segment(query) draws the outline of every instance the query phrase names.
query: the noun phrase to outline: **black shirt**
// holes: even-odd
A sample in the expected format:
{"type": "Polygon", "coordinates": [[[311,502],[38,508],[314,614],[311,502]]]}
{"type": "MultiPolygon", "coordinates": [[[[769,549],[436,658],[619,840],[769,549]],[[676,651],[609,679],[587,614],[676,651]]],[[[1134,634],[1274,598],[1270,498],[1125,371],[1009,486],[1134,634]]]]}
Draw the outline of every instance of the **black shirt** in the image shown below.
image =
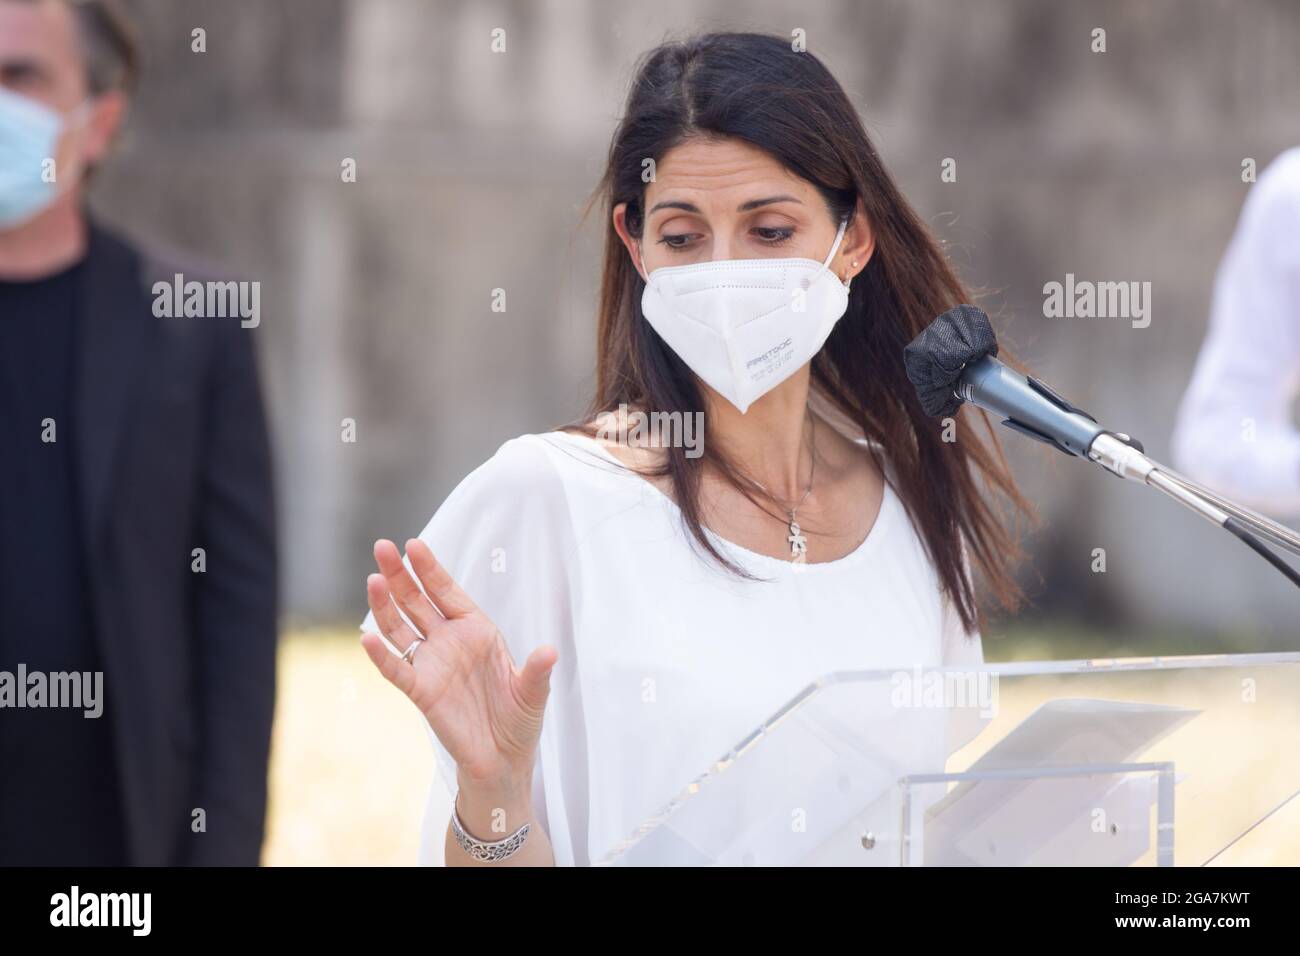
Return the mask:
{"type": "MultiPolygon", "coordinates": [[[[74,400],[80,263],[53,276],[31,282],[0,282],[0,668],[17,680],[21,663],[28,673],[102,672],[95,636],[78,487],[74,400]]],[[[0,865],[90,865],[126,863],[110,719],[112,690],[104,674],[99,695],[103,715],[87,719],[85,709],[0,707],[0,865]]]]}

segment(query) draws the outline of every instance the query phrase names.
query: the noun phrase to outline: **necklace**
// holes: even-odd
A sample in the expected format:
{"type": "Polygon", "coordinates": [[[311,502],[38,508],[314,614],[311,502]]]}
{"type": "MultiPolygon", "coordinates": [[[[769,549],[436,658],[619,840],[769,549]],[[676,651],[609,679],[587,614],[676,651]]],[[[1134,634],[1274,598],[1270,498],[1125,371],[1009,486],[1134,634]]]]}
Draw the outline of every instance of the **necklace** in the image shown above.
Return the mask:
{"type": "Polygon", "coordinates": [[[802,564],[806,563],[807,538],[802,532],[797,520],[797,510],[804,504],[811,493],[815,474],[816,455],[815,450],[815,427],[809,413],[809,422],[812,427],[809,441],[811,461],[808,487],[798,502],[792,507],[787,507],[777,496],[773,495],[759,482],[750,478],[757,487],[779,504],[787,511],[789,522],[789,535],[787,539],[791,547],[791,563],[802,564]]]}

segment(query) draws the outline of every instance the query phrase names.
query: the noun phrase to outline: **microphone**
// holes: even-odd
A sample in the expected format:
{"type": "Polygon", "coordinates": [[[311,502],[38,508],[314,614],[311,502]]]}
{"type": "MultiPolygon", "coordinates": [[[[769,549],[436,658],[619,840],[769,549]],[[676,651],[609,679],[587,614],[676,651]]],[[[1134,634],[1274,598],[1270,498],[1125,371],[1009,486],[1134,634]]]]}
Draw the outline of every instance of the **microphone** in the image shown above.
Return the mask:
{"type": "Polygon", "coordinates": [[[1002,424],[1022,434],[1052,446],[1071,457],[1080,457],[1103,466],[1108,472],[1156,488],[1237,536],[1300,587],[1300,575],[1261,545],[1256,533],[1294,554],[1300,554],[1300,535],[1264,516],[1236,504],[1146,456],[1142,444],[1128,435],[1103,428],[1092,415],[1073,405],[1041,381],[1013,370],[997,359],[998,344],[987,315],[974,305],[962,304],[940,315],[904,349],[905,369],[925,413],[933,417],[950,416],[967,401],[1002,418],[1002,424]]]}
{"type": "Polygon", "coordinates": [[[1092,415],[1075,406],[1040,380],[1023,375],[996,359],[998,346],[987,315],[975,306],[961,305],[942,314],[903,350],[907,374],[926,413],[938,417],[950,416],[964,402],[969,402],[1002,418],[1005,426],[1054,447],[1070,456],[1087,457],[1100,435],[1109,434],[1140,452],[1143,446],[1131,437],[1103,429],[1092,415]]]}

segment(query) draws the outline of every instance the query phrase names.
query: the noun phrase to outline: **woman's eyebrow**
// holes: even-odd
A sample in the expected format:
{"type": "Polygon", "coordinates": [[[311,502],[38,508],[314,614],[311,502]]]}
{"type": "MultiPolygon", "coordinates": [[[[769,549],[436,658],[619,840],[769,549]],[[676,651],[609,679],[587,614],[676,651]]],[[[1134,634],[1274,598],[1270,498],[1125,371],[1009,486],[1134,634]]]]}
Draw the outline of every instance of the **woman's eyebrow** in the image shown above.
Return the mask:
{"type": "Polygon", "coordinates": [[[693,213],[700,213],[699,208],[690,203],[682,201],[663,201],[656,204],[648,211],[647,216],[652,214],[661,209],[677,209],[693,213]]]}
{"type": "MultiPolygon", "coordinates": [[[[800,199],[789,195],[779,195],[771,197],[750,200],[737,207],[737,212],[746,212],[763,206],[780,202],[792,202],[802,204],[800,199]]],[[[701,212],[699,208],[690,203],[682,201],[664,201],[656,204],[648,211],[647,216],[652,214],[661,209],[676,209],[697,214],[701,212]]]]}
{"type": "Polygon", "coordinates": [[[801,203],[801,201],[795,197],[788,195],[779,195],[767,198],[751,200],[740,205],[737,210],[739,212],[746,212],[763,206],[780,202],[788,202],[801,203]]]}

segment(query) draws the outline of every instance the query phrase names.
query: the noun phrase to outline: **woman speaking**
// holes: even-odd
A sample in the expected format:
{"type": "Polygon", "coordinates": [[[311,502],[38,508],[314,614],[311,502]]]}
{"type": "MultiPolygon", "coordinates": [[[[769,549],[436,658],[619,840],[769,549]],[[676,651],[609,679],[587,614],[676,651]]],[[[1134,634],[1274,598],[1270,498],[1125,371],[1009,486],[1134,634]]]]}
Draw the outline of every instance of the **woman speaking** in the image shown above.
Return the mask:
{"type": "Polygon", "coordinates": [[[585,419],[550,432],[513,438],[459,484],[402,556],[393,541],[377,541],[362,643],[373,662],[421,711],[455,804],[445,835],[447,865],[585,865],[599,859],[808,682],[832,670],[978,665],[983,617],[976,593],[1009,610],[1021,599],[1008,565],[1019,552],[986,492],[1028,512],[982,413],[963,411],[955,430],[925,417],[904,372],[903,347],[938,314],[971,298],[884,168],[845,92],[818,59],[775,36],[716,33],[664,44],[646,55],[633,82],[598,194],[608,216],[596,337],[595,397],[585,419]],[[686,443],[623,427],[645,419],[704,422],[698,448],[686,443]]]}

